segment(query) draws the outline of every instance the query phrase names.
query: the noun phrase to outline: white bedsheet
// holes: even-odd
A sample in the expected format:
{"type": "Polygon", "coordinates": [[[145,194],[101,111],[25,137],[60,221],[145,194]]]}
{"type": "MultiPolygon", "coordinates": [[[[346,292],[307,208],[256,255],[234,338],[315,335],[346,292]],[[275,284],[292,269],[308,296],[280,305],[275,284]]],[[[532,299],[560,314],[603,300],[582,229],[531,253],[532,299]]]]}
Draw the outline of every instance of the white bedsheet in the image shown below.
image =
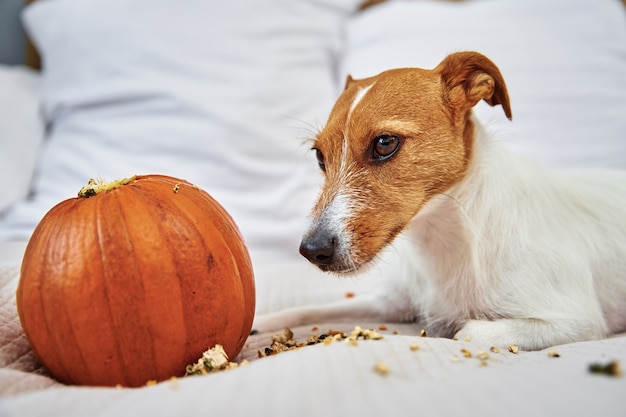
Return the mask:
{"type": "MultiPolygon", "coordinates": [[[[356,325],[375,328],[382,324],[387,325],[383,340],[359,341],[357,346],[350,346],[345,341],[314,345],[260,359],[256,356],[258,350],[270,345],[271,334],[258,334],[250,337],[238,361],[248,358],[250,365],[205,376],[185,377],[138,389],[103,388],[64,386],[47,377],[30,351],[19,326],[15,311],[14,294],[23,244],[2,243],[0,250],[0,416],[169,416],[184,415],[273,416],[301,416],[458,415],[469,416],[590,415],[622,417],[626,408],[626,378],[592,374],[587,370],[590,364],[617,360],[626,365],[626,335],[605,340],[570,344],[535,352],[490,352],[488,347],[469,342],[419,336],[420,326],[416,324],[374,323],[318,323],[316,332],[309,325],[293,329],[297,341],[330,329],[349,331],[356,325]],[[381,361],[390,367],[387,375],[378,374],[373,367],[381,361]],[[481,349],[490,355],[485,366],[477,356],[481,349]],[[467,349],[473,356],[467,359],[460,349],[467,349]],[[561,357],[552,357],[547,353],[555,349],[561,357]],[[416,342],[420,349],[413,351],[409,346],[416,342]]],[[[257,266],[257,288],[260,312],[265,312],[298,304],[323,302],[343,297],[346,291],[354,291],[357,296],[371,289],[373,282],[343,281],[320,274],[304,263],[257,266]]]]}

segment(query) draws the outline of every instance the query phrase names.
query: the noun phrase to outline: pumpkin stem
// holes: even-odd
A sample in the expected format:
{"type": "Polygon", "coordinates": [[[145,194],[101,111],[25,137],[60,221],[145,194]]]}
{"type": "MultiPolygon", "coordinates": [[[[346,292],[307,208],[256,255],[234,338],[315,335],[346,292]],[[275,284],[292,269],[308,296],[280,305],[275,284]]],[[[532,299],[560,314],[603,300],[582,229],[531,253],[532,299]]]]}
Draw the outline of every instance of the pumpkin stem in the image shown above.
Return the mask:
{"type": "Polygon", "coordinates": [[[81,188],[78,194],[78,198],[87,198],[92,197],[101,192],[106,192],[127,184],[134,180],[135,180],[136,176],[132,176],[134,177],[113,180],[108,182],[102,179],[95,180],[93,178],[89,180],[87,185],[81,188]]]}

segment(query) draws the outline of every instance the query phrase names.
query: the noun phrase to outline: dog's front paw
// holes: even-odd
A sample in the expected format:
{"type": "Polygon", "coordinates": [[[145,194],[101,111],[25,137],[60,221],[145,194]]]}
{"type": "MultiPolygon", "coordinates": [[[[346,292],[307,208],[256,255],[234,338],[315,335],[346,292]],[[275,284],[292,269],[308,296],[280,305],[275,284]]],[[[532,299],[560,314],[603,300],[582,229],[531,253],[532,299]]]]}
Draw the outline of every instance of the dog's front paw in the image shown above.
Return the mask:
{"type": "Polygon", "coordinates": [[[516,345],[522,350],[538,350],[559,344],[569,343],[577,341],[595,339],[603,337],[602,326],[593,326],[593,322],[587,321],[550,321],[534,318],[526,319],[503,319],[491,321],[481,320],[470,320],[456,333],[455,338],[462,340],[469,339],[473,342],[479,343],[485,346],[507,347],[511,345],[516,345]]]}
{"type": "Polygon", "coordinates": [[[474,343],[481,344],[486,348],[493,347],[506,348],[512,345],[516,345],[522,350],[539,350],[562,342],[562,335],[555,331],[555,328],[544,321],[535,319],[501,319],[492,321],[482,320],[470,320],[455,334],[455,338],[459,340],[470,340],[474,343]]]}
{"type": "Polygon", "coordinates": [[[486,347],[506,347],[509,345],[514,344],[512,340],[509,340],[502,326],[490,321],[470,320],[454,335],[454,339],[469,341],[484,345],[486,347]]]}

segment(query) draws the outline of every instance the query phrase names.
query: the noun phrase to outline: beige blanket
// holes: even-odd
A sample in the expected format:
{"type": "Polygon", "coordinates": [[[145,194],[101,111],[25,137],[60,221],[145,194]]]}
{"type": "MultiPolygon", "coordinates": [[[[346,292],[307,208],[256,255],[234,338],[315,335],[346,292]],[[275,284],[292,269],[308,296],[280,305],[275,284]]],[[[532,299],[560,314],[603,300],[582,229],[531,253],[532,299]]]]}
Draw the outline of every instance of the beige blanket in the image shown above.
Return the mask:
{"type": "MultiPolygon", "coordinates": [[[[271,334],[252,335],[237,361],[248,358],[250,365],[209,375],[180,378],[137,389],[82,387],[65,386],[51,379],[37,362],[24,337],[16,313],[14,295],[18,277],[22,246],[5,246],[0,246],[0,416],[120,416],[159,415],[292,416],[341,415],[345,416],[404,415],[470,415],[623,416],[626,409],[626,377],[614,377],[589,373],[589,365],[617,360],[626,366],[626,335],[605,340],[571,344],[537,352],[492,352],[471,342],[424,337],[419,337],[420,325],[388,323],[319,323],[316,330],[306,326],[295,329],[295,338],[299,340],[328,329],[349,331],[356,325],[375,328],[386,324],[382,340],[361,340],[354,346],[343,341],[305,347],[265,358],[258,358],[258,350],[270,345],[271,334]],[[558,352],[558,357],[548,353],[552,350],[558,352]]],[[[323,302],[341,298],[350,290],[358,295],[371,290],[373,283],[355,280],[343,281],[316,272],[303,263],[268,265],[257,270],[258,312],[262,313],[294,305],[323,302]]]]}

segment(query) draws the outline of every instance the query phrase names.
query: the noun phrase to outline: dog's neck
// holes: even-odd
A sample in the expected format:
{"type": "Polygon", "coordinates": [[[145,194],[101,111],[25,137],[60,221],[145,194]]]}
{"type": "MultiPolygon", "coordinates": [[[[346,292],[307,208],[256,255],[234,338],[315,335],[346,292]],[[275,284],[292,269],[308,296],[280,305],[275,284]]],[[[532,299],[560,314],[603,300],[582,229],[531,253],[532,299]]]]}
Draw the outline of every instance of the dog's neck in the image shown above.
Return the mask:
{"type": "MultiPolygon", "coordinates": [[[[472,116],[475,132],[471,159],[467,171],[461,180],[444,192],[432,198],[410,223],[405,233],[416,246],[426,264],[429,284],[439,288],[439,293],[448,298],[441,303],[462,310],[450,313],[456,317],[460,315],[468,318],[491,318],[482,316],[483,297],[487,289],[480,286],[489,284],[489,279],[476,279],[477,276],[485,277],[488,272],[481,270],[481,265],[490,265],[483,260],[491,255],[484,252],[484,248],[494,248],[494,243],[484,245],[485,227],[502,233],[501,240],[506,245],[506,235],[512,231],[497,228],[510,227],[505,223],[500,225],[497,216],[492,216],[493,210],[501,210],[510,204],[507,188],[501,186],[501,182],[523,175],[524,169],[517,169],[521,161],[496,141],[476,118],[472,116]],[[457,300],[449,300],[455,296],[457,300]]],[[[512,183],[524,187],[516,178],[512,183]]]]}

